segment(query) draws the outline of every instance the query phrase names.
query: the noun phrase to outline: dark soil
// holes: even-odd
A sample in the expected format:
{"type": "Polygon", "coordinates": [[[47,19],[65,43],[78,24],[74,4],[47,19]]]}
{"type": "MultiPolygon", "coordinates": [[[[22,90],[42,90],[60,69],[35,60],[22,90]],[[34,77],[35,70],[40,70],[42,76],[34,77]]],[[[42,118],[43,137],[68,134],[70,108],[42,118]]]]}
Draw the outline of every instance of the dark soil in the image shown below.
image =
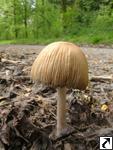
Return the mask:
{"type": "MultiPolygon", "coordinates": [[[[30,78],[30,72],[31,66],[34,60],[43,47],[44,46],[16,45],[0,46],[0,150],[99,150],[99,136],[113,136],[113,80],[105,80],[89,81],[89,85],[86,91],[81,91],[73,89],[67,89],[67,111],[68,109],[67,118],[67,131],[59,137],[54,136],[56,124],[56,112],[57,96],[56,89],[46,86],[39,84],[38,85],[33,83],[30,78]]],[[[95,48],[83,48],[89,63],[89,77],[96,76],[113,76],[113,49],[95,48]]]]}

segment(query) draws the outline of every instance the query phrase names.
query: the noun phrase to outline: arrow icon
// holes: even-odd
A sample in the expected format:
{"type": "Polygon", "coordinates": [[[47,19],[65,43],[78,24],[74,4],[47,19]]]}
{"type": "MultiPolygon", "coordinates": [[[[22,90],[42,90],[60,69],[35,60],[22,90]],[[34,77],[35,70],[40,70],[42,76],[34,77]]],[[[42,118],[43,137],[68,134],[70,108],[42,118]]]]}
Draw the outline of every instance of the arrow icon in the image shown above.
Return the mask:
{"type": "Polygon", "coordinates": [[[106,148],[106,144],[109,143],[110,145],[110,138],[103,138],[106,140],[102,145],[103,148],[106,148]]]}

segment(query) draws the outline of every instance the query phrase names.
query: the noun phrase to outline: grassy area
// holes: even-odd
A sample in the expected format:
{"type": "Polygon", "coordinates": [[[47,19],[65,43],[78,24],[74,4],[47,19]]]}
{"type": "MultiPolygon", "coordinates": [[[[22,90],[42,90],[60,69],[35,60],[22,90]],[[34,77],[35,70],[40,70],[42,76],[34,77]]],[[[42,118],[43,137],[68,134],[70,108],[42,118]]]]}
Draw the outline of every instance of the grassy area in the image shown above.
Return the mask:
{"type": "Polygon", "coordinates": [[[5,44],[46,44],[56,41],[60,41],[60,40],[64,41],[68,41],[73,42],[77,44],[90,44],[88,45],[93,44],[95,45],[100,44],[104,44],[109,45],[113,44],[113,31],[111,32],[103,30],[101,31],[100,29],[94,30],[93,28],[87,29],[87,28],[83,30],[82,30],[78,33],[72,35],[68,34],[67,33],[64,37],[64,35],[60,37],[55,38],[55,37],[42,38],[36,39],[24,39],[8,40],[2,40],[0,41],[0,45],[5,44]]]}
{"type": "Polygon", "coordinates": [[[0,40],[0,45],[9,44],[13,44],[14,42],[14,40],[0,40]]]}

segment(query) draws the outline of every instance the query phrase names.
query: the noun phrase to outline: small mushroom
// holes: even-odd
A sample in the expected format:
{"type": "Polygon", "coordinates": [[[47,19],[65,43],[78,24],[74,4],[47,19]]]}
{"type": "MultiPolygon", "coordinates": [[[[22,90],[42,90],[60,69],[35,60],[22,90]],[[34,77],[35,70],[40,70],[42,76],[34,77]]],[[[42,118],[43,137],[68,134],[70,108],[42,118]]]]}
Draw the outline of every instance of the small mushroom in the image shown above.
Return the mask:
{"type": "Polygon", "coordinates": [[[88,83],[88,66],[86,58],[84,54],[80,48],[72,43],[68,42],[54,42],[45,47],[40,53],[37,57],[32,66],[31,72],[31,76],[34,81],[38,81],[46,85],[48,85],[56,88],[58,93],[57,110],[57,136],[59,136],[66,127],[66,88],[74,88],[78,89],[83,90],[87,87],[88,83]]]}

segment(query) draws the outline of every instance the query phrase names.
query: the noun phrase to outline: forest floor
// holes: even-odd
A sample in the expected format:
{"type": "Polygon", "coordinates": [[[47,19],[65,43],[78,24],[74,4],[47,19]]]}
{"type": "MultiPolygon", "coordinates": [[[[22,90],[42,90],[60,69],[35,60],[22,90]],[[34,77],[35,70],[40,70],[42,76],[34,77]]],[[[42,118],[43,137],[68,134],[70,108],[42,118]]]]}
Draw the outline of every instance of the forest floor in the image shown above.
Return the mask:
{"type": "Polygon", "coordinates": [[[61,137],[56,137],[54,136],[56,124],[56,112],[57,96],[56,89],[39,84],[37,85],[32,82],[30,78],[30,72],[31,66],[34,60],[44,46],[30,45],[1,45],[0,48],[0,150],[77,150],[99,150],[99,136],[113,136],[113,49],[107,48],[92,48],[84,47],[82,48],[88,60],[89,68],[89,83],[88,87],[85,91],[81,91],[73,89],[67,89],[67,123],[69,128],[66,133],[62,134],[61,137]]]}

